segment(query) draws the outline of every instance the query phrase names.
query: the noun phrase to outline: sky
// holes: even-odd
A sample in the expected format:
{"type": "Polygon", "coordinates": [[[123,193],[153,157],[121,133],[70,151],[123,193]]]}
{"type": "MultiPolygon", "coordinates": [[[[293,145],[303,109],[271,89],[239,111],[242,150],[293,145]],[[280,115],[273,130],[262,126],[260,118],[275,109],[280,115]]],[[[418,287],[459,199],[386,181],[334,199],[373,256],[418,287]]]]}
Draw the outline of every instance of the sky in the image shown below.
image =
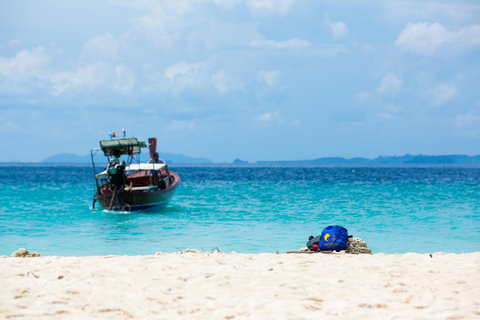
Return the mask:
{"type": "Polygon", "coordinates": [[[158,151],[208,158],[216,162],[230,162],[237,158],[253,162],[260,160],[298,160],[332,156],[369,158],[409,154],[441,155],[448,154],[480,155],[480,5],[479,1],[309,0],[158,0],[12,1],[0,0],[0,125],[1,143],[0,162],[16,161],[35,162],[60,153],[87,154],[102,140],[109,139],[108,132],[126,130],[127,134],[145,140],[151,137],[158,137],[158,151]]]}

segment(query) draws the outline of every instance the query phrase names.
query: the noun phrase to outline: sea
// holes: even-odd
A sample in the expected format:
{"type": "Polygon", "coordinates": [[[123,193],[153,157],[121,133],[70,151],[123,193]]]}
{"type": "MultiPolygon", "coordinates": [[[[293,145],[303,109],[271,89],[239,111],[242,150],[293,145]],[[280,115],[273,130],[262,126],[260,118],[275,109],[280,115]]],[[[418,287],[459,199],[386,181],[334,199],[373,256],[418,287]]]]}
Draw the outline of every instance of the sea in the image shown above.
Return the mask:
{"type": "Polygon", "coordinates": [[[353,236],[362,238],[374,253],[434,253],[438,252],[461,253],[480,251],[480,166],[329,166],[295,165],[171,165],[170,169],[180,175],[182,181],[168,207],[159,211],[134,213],[105,211],[98,206],[92,207],[95,188],[93,167],[86,165],[13,163],[0,165],[0,255],[9,255],[20,248],[51,256],[130,255],[147,255],[159,252],[175,252],[187,249],[244,253],[280,253],[305,247],[309,236],[318,236],[328,225],[342,225],[353,236]]]}

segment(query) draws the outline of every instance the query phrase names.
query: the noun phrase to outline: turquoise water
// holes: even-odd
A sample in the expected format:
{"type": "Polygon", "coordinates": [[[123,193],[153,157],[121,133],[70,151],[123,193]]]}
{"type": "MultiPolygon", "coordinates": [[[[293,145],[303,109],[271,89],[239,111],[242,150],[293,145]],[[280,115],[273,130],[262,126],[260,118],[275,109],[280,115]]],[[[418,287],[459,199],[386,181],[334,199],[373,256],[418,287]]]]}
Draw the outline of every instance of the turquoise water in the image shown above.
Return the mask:
{"type": "Polygon", "coordinates": [[[95,188],[91,166],[6,165],[0,165],[0,255],[8,255],[22,247],[39,252],[43,255],[76,256],[117,254],[122,255],[152,254],[158,251],[171,252],[191,248],[209,251],[216,248],[224,252],[256,253],[295,250],[304,246],[310,235],[317,236],[327,225],[338,224],[347,228],[350,234],[363,238],[374,252],[399,253],[412,252],[467,252],[480,251],[480,167],[323,167],[301,166],[290,167],[230,166],[171,166],[182,177],[182,183],[168,208],[159,212],[141,213],[117,213],[91,208],[95,188]]]}

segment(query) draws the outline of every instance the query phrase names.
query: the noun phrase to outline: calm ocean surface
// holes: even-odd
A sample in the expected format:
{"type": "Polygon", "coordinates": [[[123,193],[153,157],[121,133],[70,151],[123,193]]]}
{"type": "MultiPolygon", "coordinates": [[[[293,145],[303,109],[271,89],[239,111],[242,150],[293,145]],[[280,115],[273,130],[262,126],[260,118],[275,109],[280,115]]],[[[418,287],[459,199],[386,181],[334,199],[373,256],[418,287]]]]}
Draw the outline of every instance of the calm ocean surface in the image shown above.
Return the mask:
{"type": "Polygon", "coordinates": [[[168,208],[158,212],[127,214],[107,212],[99,208],[91,209],[95,185],[91,166],[4,164],[0,166],[0,255],[8,255],[22,247],[38,252],[42,255],[75,256],[98,255],[139,255],[178,251],[190,248],[208,251],[218,247],[222,252],[256,253],[295,250],[304,247],[310,235],[317,236],[327,225],[338,224],[347,228],[350,234],[363,238],[374,252],[398,253],[413,252],[452,252],[456,253],[480,251],[480,167],[349,167],[275,166],[271,167],[249,166],[170,166],[183,180],[168,208]]]}

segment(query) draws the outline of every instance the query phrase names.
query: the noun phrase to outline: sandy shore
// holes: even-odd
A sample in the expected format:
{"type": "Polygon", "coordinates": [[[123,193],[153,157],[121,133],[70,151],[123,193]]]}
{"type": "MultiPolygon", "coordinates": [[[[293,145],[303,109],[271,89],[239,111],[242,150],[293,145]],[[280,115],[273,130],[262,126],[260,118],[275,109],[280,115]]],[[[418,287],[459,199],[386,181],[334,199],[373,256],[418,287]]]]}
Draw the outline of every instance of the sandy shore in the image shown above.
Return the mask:
{"type": "Polygon", "coordinates": [[[268,254],[180,253],[137,256],[5,258],[0,258],[0,318],[31,319],[173,319],[335,319],[480,319],[480,252],[465,254],[412,254],[396,255],[376,254],[372,255],[322,254],[268,254]]]}

